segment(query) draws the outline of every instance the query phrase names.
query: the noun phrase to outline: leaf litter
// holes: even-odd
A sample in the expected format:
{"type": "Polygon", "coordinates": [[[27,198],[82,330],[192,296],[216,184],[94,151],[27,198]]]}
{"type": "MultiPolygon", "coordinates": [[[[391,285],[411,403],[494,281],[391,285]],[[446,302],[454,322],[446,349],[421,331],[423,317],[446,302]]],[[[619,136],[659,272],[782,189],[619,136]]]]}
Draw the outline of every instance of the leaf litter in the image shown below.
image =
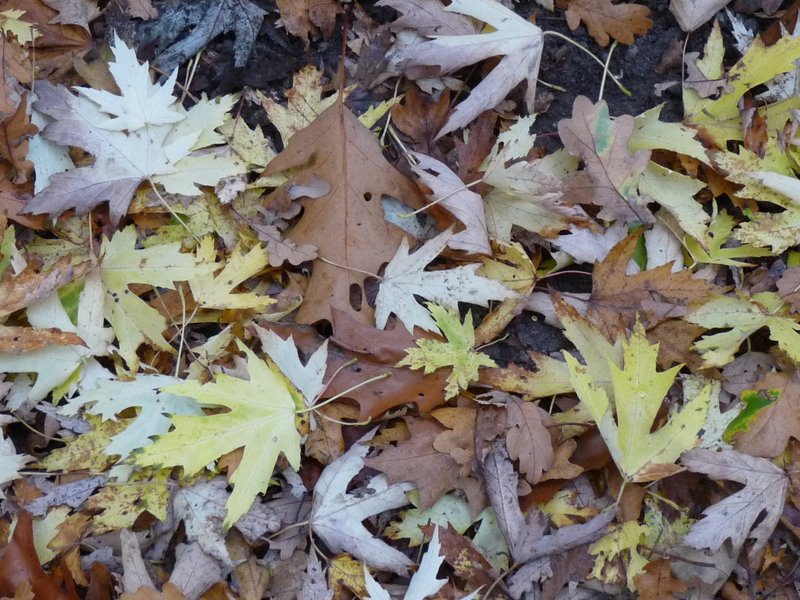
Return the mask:
{"type": "MultiPolygon", "coordinates": [[[[0,596],[11,598],[425,598],[566,597],[570,594],[652,598],[757,596],[788,588],[797,549],[798,374],[798,98],[790,86],[800,48],[792,32],[798,10],[759,3],[763,35],[751,33],[719,2],[670,2],[675,28],[694,33],[679,94],[682,115],[666,120],[659,106],[626,115],[618,90],[600,83],[618,68],[616,44],[643,49],[666,10],[607,0],[542,0],[534,14],[494,0],[383,0],[373,9],[333,0],[312,3],[198,2],[136,0],[117,4],[8,0],[0,11],[5,79],[0,88],[0,283],[4,298],[0,361],[0,596]],[[601,92],[598,100],[547,84],[564,35],[590,43],[611,71],[580,74],[601,92]],[[282,65],[281,85],[248,87],[266,39],[277,51],[333,49],[318,61],[328,67],[282,65]],[[565,20],[562,32],[548,30],[554,15],[565,20]]],[[[659,68],[680,80],[682,57],[670,67],[666,54],[659,68]]],[[[640,82],[624,71],[622,81],[636,91],[640,82]]]]}

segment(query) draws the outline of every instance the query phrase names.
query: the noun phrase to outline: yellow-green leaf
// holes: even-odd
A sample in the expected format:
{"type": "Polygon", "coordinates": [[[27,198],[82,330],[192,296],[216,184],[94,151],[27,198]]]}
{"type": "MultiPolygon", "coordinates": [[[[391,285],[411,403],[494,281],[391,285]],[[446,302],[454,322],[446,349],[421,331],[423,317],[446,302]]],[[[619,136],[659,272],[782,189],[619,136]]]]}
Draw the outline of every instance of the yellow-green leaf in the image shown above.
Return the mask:
{"type": "Polygon", "coordinates": [[[496,363],[485,354],[474,351],[475,333],[470,311],[462,324],[459,318],[458,312],[433,303],[426,304],[437,325],[448,341],[446,342],[429,339],[421,339],[416,342],[418,347],[406,350],[407,356],[397,363],[397,366],[408,366],[413,369],[423,369],[426,375],[440,368],[449,366],[453,368],[452,373],[448,376],[445,394],[447,399],[454,397],[471,382],[478,379],[478,371],[480,366],[497,367],[496,363]]]}
{"type": "Polygon", "coordinates": [[[624,365],[622,369],[611,363],[612,398],[594,381],[588,369],[568,353],[564,352],[570,371],[571,379],[581,402],[586,408],[595,422],[619,470],[627,481],[653,481],[674,473],[679,467],[674,464],[683,452],[695,446],[708,409],[711,387],[707,386],[679,411],[673,414],[662,428],[651,433],[651,429],[661,405],[681,365],[662,373],[655,370],[659,344],[649,345],[643,326],[638,321],[630,341],[624,343],[624,365]]]}
{"type": "Polygon", "coordinates": [[[239,448],[245,449],[240,463],[230,480],[234,487],[226,506],[227,515],[223,525],[226,530],[248,511],[256,495],[266,491],[279,454],[283,453],[294,468],[299,468],[301,437],[295,425],[296,411],[303,408],[302,399],[288,388],[284,378],[239,341],[239,347],[247,354],[247,370],[250,376],[249,381],[218,373],[215,381],[202,385],[195,380],[163,389],[172,394],[193,397],[205,407],[225,407],[229,411],[205,416],[173,415],[174,430],[157,438],[153,444],[144,448],[134,458],[139,465],[180,466],[190,475],[198,472],[221,456],[239,448]]]}

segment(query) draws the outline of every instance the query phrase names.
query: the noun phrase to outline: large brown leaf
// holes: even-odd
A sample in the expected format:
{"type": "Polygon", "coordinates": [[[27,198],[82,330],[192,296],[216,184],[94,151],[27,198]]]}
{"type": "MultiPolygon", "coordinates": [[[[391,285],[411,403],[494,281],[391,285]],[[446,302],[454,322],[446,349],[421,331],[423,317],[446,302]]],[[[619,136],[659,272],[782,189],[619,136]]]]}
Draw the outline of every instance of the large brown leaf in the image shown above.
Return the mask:
{"type": "Polygon", "coordinates": [[[11,168],[10,175],[14,184],[25,184],[32,174],[34,165],[26,157],[29,145],[28,139],[38,131],[37,127],[30,122],[30,118],[26,112],[27,104],[26,95],[24,93],[14,114],[0,123],[0,156],[10,164],[11,168]]]}
{"type": "Polygon", "coordinates": [[[298,224],[287,235],[297,245],[310,244],[318,246],[319,258],[315,260],[305,299],[297,314],[298,322],[311,323],[324,319],[331,321],[333,307],[346,312],[363,323],[373,324],[373,309],[368,305],[364,281],[367,273],[377,273],[382,264],[391,260],[404,233],[384,219],[383,195],[391,195],[414,207],[422,206],[419,192],[413,184],[383,158],[379,142],[341,102],[337,101],[307,127],[293,136],[285,150],[270,163],[264,174],[274,174],[290,169],[298,170],[289,185],[308,181],[313,175],[329,182],[330,192],[320,198],[303,200],[304,213],[298,224]]]}

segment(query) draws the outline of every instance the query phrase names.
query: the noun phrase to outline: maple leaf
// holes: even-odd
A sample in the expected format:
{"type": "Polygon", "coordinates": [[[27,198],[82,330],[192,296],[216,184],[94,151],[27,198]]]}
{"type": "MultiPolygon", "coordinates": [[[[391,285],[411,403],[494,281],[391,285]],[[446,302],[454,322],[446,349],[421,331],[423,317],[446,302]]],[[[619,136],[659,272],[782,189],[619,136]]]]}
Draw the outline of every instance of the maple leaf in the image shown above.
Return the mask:
{"type": "Polygon", "coordinates": [[[760,328],[769,327],[770,338],[795,361],[800,361],[800,325],[792,318],[783,314],[786,306],[779,294],[772,292],[761,292],[748,297],[741,293],[739,297],[727,296],[719,296],[693,309],[683,318],[687,321],[711,329],[731,328],[728,331],[706,335],[695,343],[694,348],[699,351],[704,360],[704,367],[722,366],[730,362],[743,341],[760,328]]]}
{"type": "Polygon", "coordinates": [[[409,247],[407,239],[403,238],[397,251],[385,270],[375,303],[375,319],[378,329],[384,329],[390,313],[394,313],[411,333],[416,326],[429,331],[437,331],[436,322],[414,297],[419,296],[449,308],[457,308],[460,301],[487,307],[490,300],[505,300],[517,295],[496,281],[476,275],[480,264],[471,264],[439,271],[424,271],[425,266],[442,252],[453,234],[452,230],[448,229],[427,242],[412,254],[408,253],[409,247]]]}
{"type": "Polygon", "coordinates": [[[201,411],[194,399],[159,391],[162,388],[177,384],[180,380],[168,376],[139,374],[133,381],[101,380],[93,387],[82,389],[80,395],[71,399],[61,410],[61,414],[76,415],[80,408],[92,404],[86,410],[87,414],[98,415],[104,420],[116,420],[116,416],[126,410],[135,407],[142,408],[134,419],[126,419],[128,425],[125,431],[114,436],[111,442],[103,451],[108,455],[118,455],[123,459],[135,450],[151,443],[150,437],[167,433],[172,423],[166,415],[202,415],[201,411]]]}
{"type": "Polygon", "coordinates": [[[0,371],[10,373],[37,372],[37,379],[28,393],[28,402],[35,402],[42,399],[53,390],[63,393],[67,390],[57,390],[59,386],[85,380],[87,384],[103,371],[95,357],[108,355],[113,332],[103,326],[102,304],[104,291],[98,273],[95,269],[88,274],[79,300],[77,325],[72,323],[57,293],[53,294],[29,307],[26,312],[28,321],[35,328],[57,328],[62,331],[76,334],[84,345],[58,345],[52,344],[23,353],[14,351],[0,352],[0,371]]]}
{"type": "Polygon", "coordinates": [[[187,475],[195,474],[225,454],[239,448],[244,448],[241,462],[229,479],[234,487],[231,496],[226,505],[227,513],[223,526],[227,531],[249,509],[257,494],[266,492],[278,454],[282,453],[296,470],[300,465],[300,435],[295,426],[296,411],[303,408],[302,399],[293,396],[282,377],[239,341],[239,347],[247,356],[248,381],[223,374],[217,374],[214,382],[202,385],[195,380],[164,388],[163,392],[194,398],[203,406],[228,408],[229,412],[204,416],[172,415],[174,430],[157,438],[153,444],[145,447],[135,455],[135,462],[141,465],[182,466],[187,475]]]}
{"type": "Polygon", "coordinates": [[[650,533],[649,525],[641,524],[635,520],[628,520],[590,546],[589,553],[597,556],[592,572],[592,576],[606,583],[614,583],[615,575],[614,569],[610,569],[606,573],[606,567],[610,561],[623,555],[627,558],[626,563],[627,586],[632,590],[636,589],[635,578],[644,572],[648,560],[639,552],[639,546],[650,533]]]}
{"type": "Polygon", "coordinates": [[[718,452],[702,449],[695,449],[682,456],[681,463],[691,471],[705,474],[717,480],[730,480],[742,483],[745,487],[706,509],[703,518],[696,522],[682,542],[692,548],[717,550],[730,538],[734,548],[732,554],[737,555],[748,538],[756,540],[748,554],[751,561],[757,558],[781,518],[789,482],[786,474],[769,460],[753,457],[730,449],[718,452]]]}
{"type": "Polygon", "coordinates": [[[17,454],[13,441],[5,436],[2,430],[0,430],[0,500],[4,500],[6,497],[3,491],[3,484],[12,481],[21,477],[18,472],[21,469],[29,462],[33,461],[33,458],[23,454],[17,454]]]}
{"type": "MultiPolygon", "coordinates": [[[[438,571],[445,558],[441,553],[441,545],[439,541],[439,533],[438,526],[434,526],[434,531],[426,551],[421,557],[419,567],[410,580],[407,590],[404,596],[404,600],[421,600],[434,595],[447,583],[448,579],[436,579],[438,571]]],[[[364,564],[365,585],[369,595],[369,600],[391,600],[391,596],[370,574],[364,564]]]]}
{"type": "Polygon", "coordinates": [[[665,397],[682,365],[663,372],[656,372],[656,360],[659,345],[649,345],[643,325],[637,321],[632,337],[624,344],[624,365],[622,369],[610,364],[613,393],[613,399],[593,381],[586,366],[581,365],[571,354],[564,352],[572,382],[581,401],[595,422],[618,468],[627,481],[651,481],[660,479],[680,469],[674,463],[684,451],[696,445],[699,432],[704,425],[712,386],[706,386],[699,394],[671,416],[665,425],[651,434],[651,429],[665,397]]]}
{"type": "Polygon", "coordinates": [[[49,186],[33,197],[26,210],[31,213],[48,213],[55,216],[70,208],[86,213],[104,200],[109,200],[111,218],[115,223],[125,214],[135,189],[144,181],[161,184],[167,192],[193,196],[201,194],[197,185],[216,185],[222,178],[241,174],[245,167],[238,159],[210,154],[197,155],[195,150],[222,143],[224,139],[213,131],[222,124],[235,99],[230,96],[209,100],[203,99],[187,112],[165,87],[150,84],[147,64],[139,66],[134,52],[118,39],[114,48],[116,60],[112,68],[123,95],[119,97],[108,92],[79,88],[80,96],[75,96],[66,89],[43,82],[37,89],[36,109],[55,120],[42,132],[46,138],[60,144],[83,148],[96,157],[93,165],[51,175],[49,186]]]}
{"type": "MultiPolygon", "coordinates": [[[[742,96],[749,90],[768,81],[779,74],[794,70],[794,61],[800,58],[800,39],[789,36],[781,36],[775,44],[767,47],[760,37],[756,37],[744,55],[728,72],[726,78],[730,89],[717,98],[701,98],[692,90],[684,90],[684,102],[685,122],[699,128],[720,148],[725,148],[728,140],[743,140],[744,130],[738,106],[742,96]]],[[[770,120],[776,123],[789,116],[788,110],[794,106],[781,107],[779,103],[770,107],[770,120]]]]}
{"type": "Polygon", "coordinates": [[[286,341],[272,331],[255,324],[255,328],[264,351],[287,378],[303,396],[306,406],[312,406],[325,387],[323,381],[327,366],[328,350],[328,340],[326,339],[308,359],[305,365],[301,364],[298,354],[298,350],[291,335],[286,341]]]}
{"type": "Polygon", "coordinates": [[[140,297],[129,290],[129,284],[140,283],[158,287],[174,289],[174,281],[187,281],[212,265],[198,264],[194,256],[180,252],[180,242],[164,244],[142,249],[136,249],[136,227],[130,226],[114,235],[111,240],[104,238],[101,248],[102,263],[100,269],[101,279],[106,288],[104,313],[118,339],[120,353],[132,371],[138,370],[139,360],[135,350],[146,340],[161,350],[173,352],[173,348],[163,337],[162,332],[167,328],[168,320],[140,297]]]}
{"type": "Polygon", "coordinates": [[[638,197],[636,188],[641,173],[648,163],[650,155],[649,151],[641,150],[631,153],[628,149],[628,142],[635,125],[633,117],[624,114],[611,121],[607,104],[602,100],[596,104],[584,96],[578,96],[574,102],[571,118],[561,120],[558,125],[558,132],[567,151],[583,160],[586,169],[567,183],[570,194],[580,195],[578,202],[594,204],[603,208],[596,216],[607,221],[620,220],[627,224],[634,223],[652,223],[654,218],[643,199],[638,197]]]}
{"type": "MultiPolygon", "coordinates": [[[[218,309],[248,309],[262,311],[276,301],[268,296],[260,296],[252,292],[233,294],[232,290],[249,278],[258,274],[268,263],[267,253],[260,245],[256,245],[244,255],[241,246],[236,246],[222,269],[215,275],[209,271],[201,269],[188,281],[193,295],[200,307],[218,309]]],[[[197,251],[198,264],[213,264],[216,257],[214,236],[207,236],[202,239],[197,251]]]]}
{"type": "Polygon", "coordinates": [[[171,71],[206,47],[212,39],[224,33],[233,32],[235,38],[233,47],[234,67],[241,68],[246,64],[266,13],[256,4],[248,0],[197,0],[191,4],[171,3],[165,5],[158,20],[143,24],[139,31],[140,44],[144,46],[155,44],[157,49],[157,62],[163,71],[171,71]]]}
{"type": "Polygon", "coordinates": [[[481,366],[496,367],[496,363],[485,354],[474,351],[475,337],[471,311],[467,313],[462,325],[457,310],[446,308],[433,303],[427,303],[427,307],[440,330],[446,338],[447,342],[429,339],[418,339],[416,348],[406,350],[407,355],[396,366],[408,366],[413,369],[424,369],[424,374],[429,374],[442,367],[451,366],[452,371],[448,378],[445,390],[445,399],[453,398],[468,387],[469,383],[478,379],[478,371],[481,366]]]}
{"type": "Polygon", "coordinates": [[[614,4],[609,0],[558,0],[559,8],[566,8],[567,23],[573,32],[577,29],[581,21],[585,24],[589,33],[599,45],[603,47],[607,46],[611,36],[621,43],[630,45],[634,43],[634,35],[643,35],[651,28],[653,23],[647,16],[651,13],[647,7],[630,3],[614,4]]]}
{"type": "Polygon", "coordinates": [[[591,297],[588,304],[587,314],[610,338],[614,338],[622,325],[632,323],[638,313],[651,326],[660,320],[685,314],[687,303],[703,301],[718,288],[709,286],[706,281],[692,278],[692,272],[687,269],[672,274],[672,263],[631,275],[625,273],[637,242],[638,234],[632,234],[617,244],[603,261],[595,264],[591,297]]]}
{"type": "Polygon", "coordinates": [[[356,494],[346,492],[351,480],[364,466],[364,459],[370,447],[364,443],[374,436],[374,429],[351,446],[347,452],[324,469],[315,486],[310,524],[312,531],[318,535],[332,552],[347,552],[371,566],[403,575],[413,563],[406,555],[371,535],[362,523],[364,519],[378,513],[407,504],[406,493],[414,486],[409,483],[396,483],[389,486],[384,475],[373,476],[366,484],[366,493],[356,494]]]}
{"type": "MultiPolygon", "coordinates": [[[[293,75],[292,88],[283,93],[287,99],[286,107],[256,90],[256,96],[269,117],[270,122],[278,131],[285,147],[295,134],[309,126],[316,118],[336,102],[339,96],[333,95],[323,99],[322,72],[312,65],[307,65],[293,75]]],[[[342,92],[345,98],[349,95],[351,88],[347,88],[342,92]]]]}
{"type": "Polygon", "coordinates": [[[731,237],[735,223],[735,219],[724,210],[716,214],[708,228],[707,236],[708,240],[707,249],[694,239],[690,238],[683,239],[686,247],[694,260],[701,263],[707,263],[738,267],[753,266],[749,263],[737,260],[738,258],[770,256],[772,254],[768,249],[755,247],[749,244],[732,245],[727,243],[731,237]]]}
{"type": "Polygon", "coordinates": [[[440,74],[449,73],[488,58],[502,55],[503,57],[490,73],[471,92],[469,97],[457,106],[447,123],[438,134],[437,138],[465,126],[476,118],[481,112],[493,108],[508,95],[512,88],[523,80],[527,81],[525,98],[529,113],[533,113],[537,79],[543,44],[543,34],[541,29],[494,0],[453,0],[446,10],[476,18],[492,26],[496,30],[490,33],[468,35],[438,36],[432,40],[402,48],[399,52],[398,60],[403,66],[408,77],[414,79],[431,76],[429,66],[437,66],[440,74]]]}
{"type": "Polygon", "coordinates": [[[491,234],[503,240],[510,240],[512,227],[516,225],[544,236],[549,237],[573,224],[589,225],[589,219],[581,207],[565,205],[562,190],[562,182],[578,168],[578,161],[561,149],[538,160],[516,160],[527,156],[535,141],[535,136],[530,133],[533,117],[519,119],[506,131],[499,134],[495,145],[481,167],[484,171],[483,180],[495,188],[485,197],[486,220],[491,234]]]}
{"type": "Polygon", "coordinates": [[[364,286],[365,273],[376,273],[391,257],[403,237],[403,231],[385,220],[381,196],[390,195],[413,207],[420,206],[419,193],[412,182],[384,160],[379,142],[339,100],[314,120],[312,124],[294,135],[284,151],[269,164],[265,174],[269,175],[295,168],[295,174],[288,185],[306,182],[312,177],[321,178],[330,185],[330,191],[322,197],[301,201],[305,210],[300,220],[289,232],[290,240],[299,245],[311,244],[319,248],[319,258],[314,261],[313,272],[302,304],[296,315],[297,322],[312,323],[322,319],[331,320],[333,307],[344,311],[364,323],[371,323],[372,312],[364,286]]]}

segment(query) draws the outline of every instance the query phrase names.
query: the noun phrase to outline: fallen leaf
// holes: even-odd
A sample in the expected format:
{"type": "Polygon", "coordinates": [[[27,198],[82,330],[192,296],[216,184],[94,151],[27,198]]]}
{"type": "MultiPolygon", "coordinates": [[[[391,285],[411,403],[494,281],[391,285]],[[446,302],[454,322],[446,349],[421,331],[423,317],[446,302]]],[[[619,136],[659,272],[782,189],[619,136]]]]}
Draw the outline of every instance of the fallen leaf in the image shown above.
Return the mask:
{"type": "Polygon", "coordinates": [[[152,445],[146,446],[134,457],[139,465],[182,466],[187,474],[197,473],[221,456],[238,448],[244,448],[244,455],[236,471],[229,478],[235,488],[226,505],[228,511],[222,526],[227,530],[248,511],[257,494],[266,492],[278,454],[283,453],[291,465],[298,469],[300,462],[300,435],[296,428],[296,411],[304,406],[301,400],[293,397],[279,375],[239,341],[239,347],[247,356],[248,381],[219,373],[214,382],[203,385],[196,381],[189,381],[166,388],[162,391],[197,399],[201,405],[227,407],[230,412],[204,416],[175,415],[171,418],[176,429],[156,439],[152,445]]]}
{"type": "Polygon", "coordinates": [[[614,4],[609,0],[558,0],[557,4],[561,8],[566,8],[567,23],[572,31],[576,30],[582,20],[589,33],[600,46],[604,47],[608,45],[611,37],[623,44],[633,45],[635,35],[643,35],[652,27],[653,23],[647,16],[651,13],[647,7],[628,3],[614,4]]]}
{"type": "MultiPolygon", "coordinates": [[[[422,556],[417,570],[410,580],[404,599],[409,600],[423,599],[436,594],[448,580],[435,578],[445,558],[441,554],[441,545],[439,541],[439,528],[435,526],[428,548],[422,556]]],[[[371,600],[391,600],[391,596],[369,573],[364,564],[365,585],[371,600]]]]}
{"type": "Polygon", "coordinates": [[[611,364],[611,373],[613,392],[613,406],[608,394],[593,381],[585,366],[579,364],[571,354],[564,353],[577,394],[597,425],[616,464],[627,482],[655,481],[679,471],[679,467],[673,464],[685,451],[697,445],[699,433],[704,424],[708,408],[711,386],[707,386],[669,419],[665,425],[651,433],[658,412],[680,366],[664,372],[656,372],[657,346],[651,346],[647,341],[643,325],[637,321],[632,338],[624,344],[624,365],[621,369],[611,364]]]}
{"type": "Polygon", "coordinates": [[[651,327],[664,320],[687,315],[689,303],[698,303],[712,295],[718,288],[709,285],[705,280],[692,278],[692,271],[683,269],[677,273],[672,273],[670,264],[630,275],[626,274],[627,266],[633,254],[639,235],[633,233],[617,244],[603,261],[594,265],[592,294],[588,303],[587,316],[611,339],[633,323],[637,314],[651,327]]]}
{"type": "Polygon", "coordinates": [[[30,123],[30,118],[27,113],[27,95],[23,94],[16,110],[13,115],[0,122],[0,156],[10,164],[11,168],[10,176],[13,183],[18,184],[26,183],[33,173],[33,164],[27,158],[29,144],[27,139],[37,132],[38,128],[30,123]]]}
{"type": "Polygon", "coordinates": [[[554,423],[547,412],[534,403],[515,400],[507,405],[506,410],[507,414],[506,421],[506,444],[510,459],[519,461],[520,471],[529,483],[537,484],[542,478],[543,473],[549,469],[553,463],[554,457],[553,446],[550,433],[546,426],[554,423]]]}
{"type": "Polygon", "coordinates": [[[248,0],[197,0],[191,4],[171,3],[164,7],[158,19],[144,24],[139,31],[140,45],[156,44],[156,62],[163,71],[170,72],[205,48],[211,40],[224,33],[234,32],[233,56],[235,68],[245,67],[266,13],[256,4],[248,0]]]}
{"type": "Polygon", "coordinates": [[[290,182],[302,183],[312,176],[320,177],[330,183],[330,192],[319,198],[302,201],[304,212],[299,222],[289,231],[289,238],[298,245],[315,244],[319,250],[303,303],[296,315],[297,322],[312,323],[322,319],[332,320],[332,307],[344,311],[364,323],[371,323],[373,311],[367,302],[367,294],[364,285],[365,273],[377,273],[383,263],[389,260],[403,237],[403,231],[385,221],[382,197],[389,194],[414,207],[420,204],[418,192],[410,181],[385,161],[378,141],[341,102],[337,101],[323,112],[311,125],[294,135],[285,150],[272,161],[264,173],[270,175],[290,169],[297,169],[290,182]]]}
{"type": "Polygon", "coordinates": [[[438,36],[432,40],[403,48],[399,52],[398,60],[409,78],[414,79],[431,76],[430,67],[436,67],[437,74],[449,73],[483,60],[496,56],[504,56],[494,68],[471,92],[468,98],[457,106],[447,123],[438,134],[437,139],[457,129],[465,127],[482,112],[493,108],[508,95],[512,88],[523,80],[527,81],[525,99],[529,111],[533,113],[537,79],[543,44],[542,30],[504,6],[492,0],[453,0],[446,10],[476,18],[492,26],[495,31],[483,34],[438,36]]]}
{"type": "Polygon", "coordinates": [[[471,264],[439,271],[424,271],[425,267],[442,252],[453,234],[452,230],[446,230],[410,254],[407,239],[403,238],[397,251],[385,270],[375,303],[375,322],[379,329],[385,328],[389,315],[394,313],[410,333],[417,327],[429,331],[438,331],[437,324],[427,311],[416,301],[416,295],[448,308],[457,309],[459,301],[487,307],[490,300],[503,300],[515,297],[515,293],[498,282],[475,274],[481,265],[471,264]]]}
{"type": "Polygon", "coordinates": [[[641,600],[667,600],[678,597],[676,595],[688,591],[688,585],[672,576],[670,561],[663,559],[658,559],[648,563],[644,568],[645,573],[640,573],[633,578],[641,600]]]}
{"type": "MultiPolygon", "coordinates": [[[[267,114],[271,123],[277,128],[285,147],[294,135],[307,127],[326,110],[338,101],[338,95],[332,95],[323,98],[322,71],[312,65],[307,65],[293,75],[292,88],[284,92],[287,102],[287,107],[283,106],[271,98],[257,91],[256,96],[267,114]]],[[[345,99],[349,93],[349,89],[344,89],[343,94],[345,99]]]]}
{"type": "Polygon", "coordinates": [[[162,85],[151,83],[147,62],[140,66],[135,54],[118,37],[114,50],[116,59],[112,71],[122,93],[118,96],[109,92],[79,87],[80,96],[75,96],[65,88],[43,82],[37,89],[36,109],[55,119],[44,131],[45,137],[59,144],[82,147],[96,157],[93,165],[51,175],[49,186],[36,195],[27,207],[29,213],[48,213],[54,217],[71,208],[84,213],[108,199],[112,221],[117,222],[126,213],[135,189],[145,180],[163,185],[167,192],[195,196],[201,193],[196,185],[216,185],[221,178],[242,173],[244,166],[236,159],[209,154],[197,155],[192,151],[223,142],[222,136],[214,132],[214,128],[220,126],[234,101],[230,95],[210,101],[204,98],[187,112],[171,94],[177,71],[162,85]]]}
{"type": "Polygon", "coordinates": [[[15,595],[17,589],[24,582],[29,582],[36,598],[45,598],[55,600],[78,600],[79,597],[73,586],[68,586],[66,590],[62,587],[62,582],[56,580],[47,574],[41,566],[34,546],[31,515],[25,511],[20,511],[18,520],[13,536],[8,544],[0,549],[0,562],[3,566],[0,570],[0,594],[11,597],[15,595]]]}
{"type": "Polygon", "coordinates": [[[751,335],[763,327],[768,327],[771,339],[794,360],[800,360],[800,326],[793,317],[785,313],[785,306],[780,296],[773,292],[762,292],[748,296],[742,293],[735,296],[716,296],[709,301],[690,310],[684,318],[689,322],[710,329],[729,329],[725,331],[705,335],[694,344],[694,349],[699,351],[704,360],[704,367],[723,366],[732,360],[742,343],[751,335]]]}
{"type": "Polygon", "coordinates": [[[277,0],[277,4],[284,25],[289,33],[300,38],[308,45],[310,36],[318,31],[322,33],[324,39],[328,39],[332,35],[337,15],[343,11],[343,7],[334,0],[277,0]]]}
{"type": "Polygon", "coordinates": [[[419,506],[423,509],[428,509],[447,493],[456,489],[464,490],[470,502],[472,510],[476,515],[486,503],[478,479],[460,474],[458,464],[448,452],[438,450],[435,446],[439,436],[448,430],[431,420],[408,417],[405,421],[410,433],[409,439],[394,446],[386,448],[376,457],[365,459],[365,465],[384,473],[390,483],[412,482],[420,494],[419,506]]]}
{"type": "Polygon", "coordinates": [[[777,398],[774,402],[770,402],[754,415],[745,427],[734,435],[734,445],[737,450],[752,456],[773,458],[783,454],[791,438],[800,439],[800,374],[795,371],[772,371],[748,388],[756,392],[776,393],[777,398]]]}
{"type": "Polygon", "coordinates": [[[389,485],[384,475],[373,476],[367,483],[365,494],[356,494],[346,492],[351,479],[362,470],[369,447],[365,444],[374,434],[374,429],[358,441],[343,455],[324,469],[315,487],[310,525],[313,532],[321,538],[332,552],[347,552],[373,567],[404,575],[413,563],[408,557],[371,534],[362,524],[363,520],[375,514],[407,504],[406,494],[413,486],[408,483],[397,483],[389,485]]]}
{"type": "Polygon", "coordinates": [[[432,191],[432,202],[447,210],[463,224],[464,229],[455,233],[448,241],[448,247],[457,250],[462,250],[469,254],[491,254],[487,230],[486,219],[482,197],[468,189],[453,171],[446,164],[420,153],[412,152],[410,153],[416,160],[416,164],[412,164],[412,169],[422,183],[432,191]]]}
{"type": "Polygon", "coordinates": [[[777,525],[782,513],[788,486],[788,479],[785,472],[768,460],[749,456],[733,450],[712,451],[703,449],[695,449],[682,456],[681,463],[691,471],[705,474],[714,479],[735,481],[744,484],[743,488],[704,510],[704,517],[696,522],[682,542],[692,548],[718,550],[729,538],[734,546],[734,555],[738,554],[748,537],[754,539],[754,544],[747,554],[751,561],[757,558],[777,525]]]}
{"type": "Polygon", "coordinates": [[[607,221],[620,220],[627,224],[652,223],[654,218],[647,206],[647,201],[637,195],[638,179],[649,160],[650,152],[641,149],[633,153],[628,150],[628,141],[634,129],[634,119],[628,115],[623,115],[611,120],[606,102],[601,101],[596,104],[584,96],[578,96],[574,102],[571,118],[561,120],[558,125],[558,132],[567,151],[584,161],[586,169],[567,183],[571,200],[586,204],[594,204],[602,208],[597,217],[607,221]]]}
{"type": "MultiPolygon", "coordinates": [[[[80,26],[59,23],[53,20],[59,18],[59,13],[39,0],[3,0],[0,4],[0,11],[12,9],[24,11],[24,21],[36,24],[36,34],[34,42],[36,47],[35,62],[38,72],[38,76],[43,78],[50,74],[62,74],[72,68],[73,59],[83,57],[90,49],[92,45],[92,39],[88,30],[80,26]]],[[[24,39],[20,38],[19,43],[24,44],[30,41],[30,36],[24,39]]]]}
{"type": "Polygon", "coordinates": [[[730,0],[671,0],[669,9],[682,29],[687,33],[692,32],[712,18],[717,12],[729,4],[730,0]]]}
{"type": "Polygon", "coordinates": [[[447,342],[430,339],[417,339],[417,347],[406,349],[406,355],[396,366],[407,366],[413,369],[424,369],[425,375],[443,367],[452,367],[445,390],[445,399],[453,398],[462,390],[466,390],[470,383],[477,380],[479,376],[478,371],[480,367],[497,367],[496,363],[485,354],[474,350],[475,342],[475,333],[472,323],[472,315],[469,311],[462,324],[457,311],[439,306],[433,303],[428,303],[428,309],[447,342]]]}
{"type": "Polygon", "coordinates": [[[408,29],[413,29],[426,36],[443,35],[463,35],[476,34],[480,31],[475,21],[464,15],[457,12],[448,10],[439,0],[379,0],[375,5],[380,6],[389,6],[403,14],[390,24],[393,30],[408,29]]]}

